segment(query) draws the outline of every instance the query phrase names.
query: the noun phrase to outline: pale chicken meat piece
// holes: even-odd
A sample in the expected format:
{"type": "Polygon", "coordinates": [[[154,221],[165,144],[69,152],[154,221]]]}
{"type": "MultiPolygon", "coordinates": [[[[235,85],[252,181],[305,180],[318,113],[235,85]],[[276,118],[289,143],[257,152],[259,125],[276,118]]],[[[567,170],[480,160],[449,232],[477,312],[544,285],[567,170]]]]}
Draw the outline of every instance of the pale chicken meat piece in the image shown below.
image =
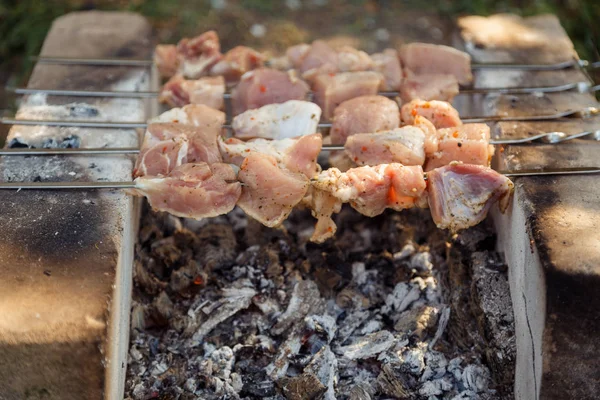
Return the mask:
{"type": "Polygon", "coordinates": [[[245,46],[237,46],[226,53],[211,69],[210,74],[214,76],[223,76],[227,82],[237,82],[243,74],[247,72],[263,66],[264,62],[264,56],[260,53],[253,49],[245,46]]]}
{"type": "Polygon", "coordinates": [[[431,155],[438,151],[439,142],[439,138],[437,130],[431,121],[417,114],[414,118],[412,126],[417,127],[423,131],[425,135],[425,142],[424,149],[427,156],[431,155]]]}
{"type": "Polygon", "coordinates": [[[222,132],[222,127],[225,122],[226,116],[224,112],[218,110],[205,105],[197,104],[190,104],[183,107],[169,110],[150,120],[150,123],[160,122],[169,123],[173,123],[185,125],[191,125],[200,128],[204,131],[210,131],[212,135],[219,136],[222,132]]]}
{"type": "Polygon", "coordinates": [[[318,189],[326,191],[341,201],[349,204],[360,213],[369,217],[380,215],[387,207],[398,211],[418,205],[426,187],[422,166],[407,166],[397,163],[352,168],[344,173],[335,168],[330,168],[320,173],[311,183],[318,189]]]}
{"type": "Polygon", "coordinates": [[[365,71],[373,68],[373,61],[369,55],[365,52],[354,48],[350,46],[342,46],[337,51],[337,72],[348,72],[365,71]]]}
{"type": "Polygon", "coordinates": [[[438,151],[428,159],[426,167],[427,171],[449,164],[454,161],[477,165],[489,166],[494,152],[494,148],[490,143],[490,128],[486,124],[480,123],[474,123],[452,128],[438,129],[439,141],[438,151]]]}
{"type": "Polygon", "coordinates": [[[181,130],[177,124],[165,123],[149,123],[145,133],[143,141],[133,172],[134,177],[146,175],[167,175],[175,168],[187,162],[187,156],[189,149],[189,142],[187,137],[181,130]]]}
{"type": "Polygon", "coordinates": [[[238,179],[243,185],[241,196],[237,204],[248,215],[268,227],[275,227],[280,225],[289,215],[294,207],[305,197],[311,181],[302,173],[293,172],[279,166],[274,157],[263,154],[251,152],[244,160],[240,167],[238,179]]]}
{"type": "Polygon", "coordinates": [[[374,133],[366,133],[353,135],[348,138],[345,145],[345,151],[352,161],[361,166],[368,165],[372,166],[384,163],[400,163],[404,165],[417,165],[422,166],[425,161],[425,133],[420,129],[413,126],[405,126],[405,127],[374,133]]]}
{"type": "Polygon", "coordinates": [[[231,165],[220,163],[209,164],[205,163],[189,163],[176,168],[167,177],[146,176],[135,179],[135,185],[134,194],[146,196],[153,209],[166,212],[179,217],[199,219],[219,216],[230,212],[235,206],[242,193],[241,184],[236,181],[236,173],[231,165]]]}
{"type": "Polygon", "coordinates": [[[252,153],[257,153],[266,155],[275,159],[279,166],[293,172],[299,172],[311,178],[320,172],[320,167],[317,162],[317,158],[322,148],[322,134],[314,134],[294,139],[268,140],[262,139],[258,139],[246,142],[233,138],[219,141],[220,150],[224,161],[240,166],[248,155],[252,153]]]}
{"type": "Polygon", "coordinates": [[[309,208],[313,217],[317,219],[314,231],[310,239],[311,242],[322,243],[334,236],[337,230],[337,226],[332,218],[332,214],[341,212],[342,202],[330,193],[326,191],[318,189],[313,185],[311,185],[306,196],[303,200],[302,204],[309,208]]]}
{"type": "Polygon", "coordinates": [[[224,108],[225,81],[223,77],[219,76],[211,77],[205,77],[193,80],[187,80],[181,75],[175,75],[163,86],[159,95],[159,101],[167,104],[173,107],[181,107],[190,104],[202,104],[215,109],[220,110],[224,108]]]}
{"type": "Polygon", "coordinates": [[[297,100],[291,100],[283,103],[266,105],[256,109],[247,110],[233,118],[232,125],[235,137],[246,139],[253,138],[278,139],[290,138],[312,134],[316,132],[321,115],[321,110],[319,106],[312,102],[297,100]]]}
{"type": "Polygon", "coordinates": [[[179,73],[188,78],[195,79],[208,74],[213,65],[219,61],[222,57],[220,50],[220,43],[218,35],[215,31],[208,31],[194,38],[185,38],[179,41],[177,45],[177,49],[179,60],[179,73]]]}
{"type": "Polygon", "coordinates": [[[485,166],[454,163],[428,172],[428,203],[434,221],[439,229],[448,229],[454,232],[471,227],[481,222],[486,216],[492,205],[498,201],[501,212],[507,209],[514,186],[508,178],[485,166]]]}
{"type": "Polygon", "coordinates": [[[178,71],[180,62],[179,59],[176,45],[157,45],[154,52],[153,59],[154,63],[158,70],[161,77],[170,77],[175,75],[178,71]]]}
{"type": "Polygon", "coordinates": [[[451,102],[459,92],[459,87],[458,82],[453,75],[445,74],[426,74],[416,75],[409,72],[402,82],[400,89],[400,96],[404,104],[416,99],[429,101],[430,100],[438,100],[451,102]]]}
{"type": "Polygon", "coordinates": [[[418,100],[414,100],[401,106],[401,118],[404,123],[410,125],[414,124],[415,118],[417,116],[421,116],[429,120],[438,129],[452,127],[456,127],[462,125],[458,111],[452,107],[452,105],[447,102],[434,100],[430,101],[418,100]]]}
{"type": "Polygon", "coordinates": [[[300,69],[301,64],[303,60],[308,53],[311,48],[311,45],[304,43],[296,45],[289,47],[286,51],[286,56],[289,62],[293,68],[300,69]]]}
{"type": "Polygon", "coordinates": [[[301,56],[301,60],[298,68],[303,78],[310,79],[320,74],[327,73],[334,73],[338,71],[337,65],[338,60],[336,51],[323,40],[316,40],[311,44],[309,49],[301,56]]]}
{"type": "Polygon", "coordinates": [[[303,81],[299,79],[294,71],[285,72],[267,68],[259,68],[243,75],[238,85],[233,89],[232,96],[232,107],[234,115],[238,115],[247,110],[254,109],[270,104],[283,103],[290,100],[305,100],[310,87],[303,81]]]}
{"type": "Polygon", "coordinates": [[[373,70],[382,74],[384,78],[384,82],[381,89],[385,91],[396,91],[400,90],[403,79],[402,69],[398,53],[395,49],[385,49],[384,52],[372,54],[371,58],[373,65],[373,70]]]}
{"type": "Polygon", "coordinates": [[[374,95],[356,97],[341,103],[334,111],[332,126],[330,130],[331,141],[335,144],[344,144],[349,136],[359,133],[369,133],[398,128],[400,123],[400,117],[399,108],[396,102],[386,97],[374,95]]]}
{"type": "Polygon", "coordinates": [[[417,75],[438,74],[446,74],[453,75],[460,85],[468,85],[472,82],[473,78],[471,70],[471,58],[469,54],[447,46],[424,43],[411,43],[401,47],[400,52],[400,56],[403,67],[408,70],[417,75]]]}
{"type": "Polygon", "coordinates": [[[329,120],[333,117],[335,109],[342,103],[346,101],[357,97],[371,95],[376,95],[382,82],[383,78],[381,74],[371,71],[361,71],[357,72],[347,72],[330,75],[331,74],[324,74],[316,76],[313,87],[315,102],[321,107],[324,118],[329,120]]]}

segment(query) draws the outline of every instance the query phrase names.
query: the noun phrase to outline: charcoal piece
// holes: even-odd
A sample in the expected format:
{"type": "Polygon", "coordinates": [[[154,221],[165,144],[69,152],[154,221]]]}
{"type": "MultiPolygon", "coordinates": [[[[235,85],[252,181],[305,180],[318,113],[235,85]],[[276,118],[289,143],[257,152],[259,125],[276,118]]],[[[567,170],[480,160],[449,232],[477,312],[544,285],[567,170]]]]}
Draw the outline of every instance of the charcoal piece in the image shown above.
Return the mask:
{"type": "Polygon", "coordinates": [[[241,310],[247,308],[251,303],[251,298],[257,294],[254,289],[245,287],[241,288],[230,287],[222,290],[222,297],[219,301],[217,306],[213,310],[207,318],[200,315],[196,315],[196,320],[189,325],[188,332],[193,330],[192,341],[191,345],[196,346],[200,344],[204,337],[214,329],[218,325],[241,310]]]}
{"type": "Polygon", "coordinates": [[[304,318],[308,314],[315,311],[322,303],[319,290],[316,284],[310,280],[304,280],[297,283],[294,288],[286,310],[278,319],[276,323],[270,331],[275,335],[280,335],[285,331],[293,324],[297,321],[304,318]]]}
{"type": "Polygon", "coordinates": [[[69,117],[97,117],[99,114],[99,110],[95,107],[90,106],[86,104],[73,104],[75,105],[68,106],[67,109],[69,113],[69,117]]]}
{"type": "Polygon", "coordinates": [[[59,148],[59,141],[55,138],[46,138],[42,143],[42,148],[47,149],[59,148]]]}
{"type": "Polygon", "coordinates": [[[336,353],[350,359],[362,359],[371,358],[377,356],[378,354],[387,350],[393,346],[395,339],[393,334],[386,330],[383,330],[378,332],[360,337],[350,345],[337,348],[336,353]]]}
{"type": "Polygon", "coordinates": [[[175,316],[175,311],[173,303],[169,297],[166,292],[162,291],[154,300],[152,304],[152,318],[157,326],[164,326],[168,325],[169,320],[175,316]]]}
{"type": "Polygon", "coordinates": [[[355,311],[348,314],[344,319],[339,322],[339,326],[337,335],[339,343],[342,344],[350,337],[357,328],[361,325],[372,315],[370,311],[355,311]]]}
{"type": "Polygon", "coordinates": [[[275,384],[272,380],[267,377],[263,370],[258,372],[247,374],[242,375],[243,386],[240,395],[243,396],[255,396],[258,398],[264,398],[276,395],[276,388],[275,384]]]}
{"type": "Polygon", "coordinates": [[[8,148],[33,148],[24,142],[22,138],[18,137],[14,137],[8,144],[8,148]]]}
{"type": "Polygon", "coordinates": [[[290,378],[282,378],[279,383],[286,398],[291,399],[310,399],[321,398],[325,400],[336,400],[334,385],[337,373],[337,360],[335,356],[327,345],[318,352],[304,370],[302,374],[298,376],[290,378]]]}
{"type": "Polygon", "coordinates": [[[428,332],[432,331],[436,325],[438,317],[438,310],[434,307],[423,305],[403,312],[395,323],[394,328],[396,331],[409,336],[413,335],[421,341],[424,339],[428,332]]]}
{"type": "Polygon", "coordinates": [[[287,337],[281,345],[277,354],[271,363],[267,366],[266,371],[269,377],[274,380],[281,378],[285,375],[288,369],[290,361],[290,358],[298,354],[302,346],[302,342],[304,327],[304,322],[298,322],[288,333],[287,337]]]}
{"type": "Polygon", "coordinates": [[[406,385],[401,375],[397,375],[389,364],[384,364],[380,373],[376,380],[376,384],[378,388],[378,391],[387,396],[398,399],[408,399],[412,397],[410,390],[406,385]]]}
{"type": "Polygon", "coordinates": [[[382,312],[388,314],[393,312],[395,313],[399,313],[405,310],[415,301],[420,298],[421,291],[418,284],[401,282],[395,286],[393,292],[386,297],[385,305],[382,309],[382,312]]]}
{"type": "Polygon", "coordinates": [[[66,137],[65,137],[59,145],[60,148],[79,148],[81,145],[81,140],[79,136],[75,135],[70,135],[66,137]]]}

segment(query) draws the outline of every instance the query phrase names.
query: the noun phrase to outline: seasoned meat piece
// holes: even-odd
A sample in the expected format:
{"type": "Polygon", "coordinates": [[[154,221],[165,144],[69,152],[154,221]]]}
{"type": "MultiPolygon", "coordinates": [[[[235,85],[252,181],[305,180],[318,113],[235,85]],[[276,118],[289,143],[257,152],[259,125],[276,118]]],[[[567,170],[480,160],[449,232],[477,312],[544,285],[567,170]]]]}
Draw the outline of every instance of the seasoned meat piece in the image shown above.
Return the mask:
{"type": "Polygon", "coordinates": [[[438,101],[434,100],[430,101],[415,100],[403,105],[401,109],[401,115],[403,123],[411,125],[414,124],[415,118],[418,114],[432,122],[437,129],[460,126],[462,123],[460,119],[458,111],[452,107],[449,103],[442,101],[438,101]]]}
{"type": "MultiPolygon", "coordinates": [[[[311,45],[304,55],[299,57],[297,57],[302,59],[298,68],[304,79],[306,79],[305,74],[310,78],[322,73],[333,73],[337,72],[337,52],[324,41],[320,40],[316,40],[311,45]]],[[[304,51],[304,48],[298,52],[304,51]]]]}
{"type": "Polygon", "coordinates": [[[369,55],[363,51],[358,50],[350,46],[343,46],[337,50],[337,72],[346,72],[365,71],[373,68],[373,61],[369,55]]]}
{"type": "Polygon", "coordinates": [[[343,202],[349,202],[352,207],[365,216],[372,217],[380,214],[387,208],[400,210],[417,205],[426,188],[422,166],[406,166],[396,163],[353,168],[343,173],[334,167],[320,173],[312,183],[317,189],[326,191],[343,202]]]}
{"type": "Polygon", "coordinates": [[[154,140],[152,144],[148,144],[140,153],[136,162],[136,166],[133,172],[133,176],[167,176],[174,168],[178,167],[187,162],[188,146],[188,140],[184,135],[166,140],[154,140]]]}
{"type": "Polygon", "coordinates": [[[179,68],[179,60],[176,45],[157,45],[155,49],[153,58],[154,60],[154,64],[156,65],[159,72],[162,77],[170,77],[176,74],[179,68]]]}
{"type": "Polygon", "coordinates": [[[234,208],[241,194],[241,184],[236,181],[236,173],[229,164],[215,163],[210,165],[206,163],[198,163],[196,164],[185,164],[175,169],[166,177],[159,177],[147,176],[138,178],[134,181],[136,188],[132,191],[136,194],[147,197],[150,205],[156,210],[164,211],[180,217],[199,219],[213,217],[226,214],[234,208]]]}
{"type": "Polygon", "coordinates": [[[453,161],[460,161],[469,164],[489,166],[494,152],[494,147],[489,144],[490,140],[490,129],[486,124],[480,123],[466,124],[458,127],[441,129],[438,131],[439,139],[439,145],[438,152],[434,153],[428,160],[426,167],[426,171],[449,164],[453,161]]]}
{"type": "Polygon", "coordinates": [[[234,89],[232,93],[232,105],[234,116],[250,109],[255,109],[268,104],[283,103],[290,100],[305,100],[310,87],[303,81],[297,78],[296,74],[292,71],[285,72],[266,68],[261,68],[249,72],[243,75],[240,82],[234,89]]]}
{"type": "Polygon", "coordinates": [[[303,204],[309,208],[313,217],[317,219],[314,232],[309,240],[316,243],[322,243],[334,236],[337,230],[337,226],[333,220],[332,215],[341,211],[342,202],[330,193],[326,191],[318,189],[313,185],[310,186],[307,196],[303,200],[303,204]]]}
{"type": "Polygon", "coordinates": [[[314,93],[314,100],[322,109],[324,118],[329,119],[333,117],[335,109],[342,103],[346,101],[357,97],[371,95],[376,95],[383,80],[382,75],[376,72],[370,71],[362,71],[360,72],[348,72],[331,75],[327,74],[323,74],[316,77],[313,87],[314,93]]]}
{"type": "Polygon", "coordinates": [[[359,133],[369,133],[386,130],[391,130],[399,127],[400,121],[399,107],[396,102],[383,96],[374,95],[356,97],[343,102],[335,109],[332,126],[330,132],[332,143],[339,144],[344,144],[349,136],[359,133]]]}
{"type": "Polygon", "coordinates": [[[305,57],[308,53],[311,48],[311,45],[304,43],[296,45],[289,47],[286,51],[286,56],[293,68],[300,69],[301,64],[305,57]]]}
{"type": "Polygon", "coordinates": [[[276,159],[279,166],[287,169],[293,172],[300,172],[311,178],[320,171],[320,167],[317,162],[317,158],[322,148],[322,138],[321,134],[314,134],[293,139],[270,140],[258,139],[246,142],[233,138],[219,141],[219,145],[224,161],[240,166],[244,160],[250,153],[258,153],[267,155],[276,159]]]}
{"type": "Polygon", "coordinates": [[[189,144],[187,136],[180,130],[180,126],[176,124],[164,123],[150,123],[146,130],[141,148],[137,158],[135,167],[133,173],[134,177],[146,175],[165,176],[175,168],[187,162],[187,156],[189,149],[189,144]]]}
{"type": "Polygon", "coordinates": [[[225,113],[205,105],[197,104],[190,104],[180,108],[174,108],[163,113],[149,122],[152,123],[156,122],[175,123],[186,125],[191,125],[200,128],[205,131],[208,130],[217,137],[222,131],[222,126],[225,122],[226,117],[225,113]]]}
{"type": "Polygon", "coordinates": [[[498,202],[501,212],[505,210],[508,205],[514,185],[508,178],[485,166],[454,163],[428,172],[428,201],[433,219],[439,229],[449,229],[453,232],[476,225],[484,219],[493,203],[498,202]]]}
{"type": "Polygon", "coordinates": [[[416,75],[409,72],[401,84],[400,91],[400,96],[403,102],[406,103],[416,99],[429,101],[430,100],[438,100],[451,102],[459,92],[459,86],[457,80],[453,75],[445,74],[428,74],[416,75]]]}
{"type": "Polygon", "coordinates": [[[257,51],[251,48],[243,46],[237,46],[226,53],[221,60],[216,63],[211,69],[210,74],[214,76],[223,76],[227,82],[237,82],[243,74],[247,72],[263,66],[264,62],[264,57],[257,51]]]}
{"type": "Polygon", "coordinates": [[[163,87],[159,96],[159,102],[166,103],[172,107],[181,107],[188,104],[202,104],[215,109],[220,110],[224,107],[225,79],[221,76],[215,77],[205,77],[194,80],[187,80],[180,75],[174,75],[163,87]]]}
{"type": "Polygon", "coordinates": [[[219,37],[215,31],[208,31],[194,38],[185,38],[179,41],[177,48],[178,55],[180,62],[179,72],[187,78],[195,79],[207,74],[212,66],[221,59],[220,46],[219,37]]]}
{"type": "Polygon", "coordinates": [[[274,157],[268,155],[251,152],[242,163],[238,177],[239,181],[244,184],[238,204],[247,214],[266,226],[271,227],[279,226],[288,216],[292,210],[304,197],[309,187],[309,180],[304,174],[290,171],[280,167],[274,157]]]}
{"type": "Polygon", "coordinates": [[[302,136],[311,134],[316,132],[321,115],[321,109],[314,103],[306,101],[295,100],[291,100],[283,103],[266,105],[259,108],[246,111],[234,117],[232,124],[235,136],[243,139],[254,138],[281,139],[302,136]]]}
{"type": "Polygon", "coordinates": [[[425,145],[424,149],[427,156],[429,156],[438,151],[439,139],[437,130],[431,121],[419,115],[415,115],[413,123],[413,126],[420,128],[424,132],[425,136],[425,145]]]}
{"type": "Polygon", "coordinates": [[[346,142],[345,147],[346,154],[358,165],[370,165],[372,166],[384,163],[400,163],[404,165],[417,165],[422,166],[425,161],[425,153],[424,149],[425,135],[421,129],[413,126],[406,126],[388,131],[373,133],[356,134],[349,137],[346,142]]]}
{"type": "Polygon", "coordinates": [[[399,91],[403,80],[403,76],[399,56],[397,51],[393,49],[386,49],[381,53],[376,53],[371,55],[374,70],[382,74],[384,78],[384,83],[381,89],[387,91],[399,91]]]}
{"type": "Polygon", "coordinates": [[[464,85],[468,85],[472,82],[473,78],[471,71],[471,58],[469,54],[447,46],[423,43],[411,43],[401,47],[400,52],[400,56],[403,67],[418,75],[433,74],[449,74],[455,76],[459,84],[464,85]]]}

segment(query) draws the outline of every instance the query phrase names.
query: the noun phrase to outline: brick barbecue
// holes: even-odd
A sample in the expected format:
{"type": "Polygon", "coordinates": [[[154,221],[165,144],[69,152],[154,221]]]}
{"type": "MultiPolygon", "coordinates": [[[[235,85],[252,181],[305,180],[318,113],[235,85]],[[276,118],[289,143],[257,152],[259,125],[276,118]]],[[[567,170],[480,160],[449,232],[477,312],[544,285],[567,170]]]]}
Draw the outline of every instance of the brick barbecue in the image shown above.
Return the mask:
{"type": "MultiPolygon", "coordinates": [[[[268,230],[237,211],[210,221],[191,221],[143,209],[140,230],[140,202],[121,191],[0,191],[0,349],[0,399],[292,398],[502,398],[535,399],[594,398],[600,389],[596,361],[600,353],[598,277],[600,184],[598,176],[518,177],[509,213],[494,213],[487,223],[450,237],[435,228],[426,212],[386,213],[372,220],[346,209],[336,217],[342,235],[323,245],[307,244],[309,212],[295,211],[281,230],[268,230]]],[[[553,64],[577,58],[571,43],[555,16],[545,15],[523,19],[509,16],[459,18],[453,45],[469,52],[477,63],[553,64]],[[505,34],[484,36],[481,25],[505,34]]],[[[40,55],[85,58],[151,58],[150,25],[135,14],[88,12],[67,15],[55,21],[40,55]]],[[[5,182],[62,181],[130,181],[134,159],[124,155],[93,156],[0,157],[0,179],[5,182]]],[[[125,122],[144,121],[158,113],[156,101],[132,98],[70,97],[35,94],[25,97],[16,118],[125,122]]],[[[27,88],[148,92],[157,89],[157,73],[145,67],[37,65],[27,88]]],[[[462,115],[519,117],[595,109],[599,105],[590,93],[568,91],[542,94],[469,94],[454,102],[462,115]]],[[[494,161],[496,169],[517,171],[540,168],[598,167],[599,142],[581,139],[559,144],[514,145],[503,147],[494,161]]],[[[81,148],[138,147],[136,130],[14,125],[8,137],[41,146],[47,139],[66,142],[77,139],[81,148]]],[[[475,71],[474,89],[552,86],[591,81],[580,67],[546,71],[483,69],[475,71]]],[[[497,139],[529,137],[544,132],[577,133],[599,129],[600,117],[493,122],[491,135],[497,139]]]]}

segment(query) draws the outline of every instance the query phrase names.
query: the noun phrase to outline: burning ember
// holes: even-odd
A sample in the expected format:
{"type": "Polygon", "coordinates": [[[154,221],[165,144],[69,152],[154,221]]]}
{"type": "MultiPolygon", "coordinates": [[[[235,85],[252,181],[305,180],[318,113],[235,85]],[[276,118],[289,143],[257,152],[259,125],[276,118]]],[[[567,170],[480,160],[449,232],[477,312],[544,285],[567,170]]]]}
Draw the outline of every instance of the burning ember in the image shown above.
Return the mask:
{"type": "MultiPolygon", "coordinates": [[[[468,341],[479,336],[476,330],[461,338],[461,329],[473,329],[475,316],[469,313],[469,296],[447,283],[457,271],[446,260],[448,246],[444,233],[436,228],[426,212],[416,210],[400,213],[387,212],[375,218],[363,218],[348,207],[336,216],[339,236],[320,245],[309,242],[313,227],[309,211],[294,211],[280,230],[269,229],[248,218],[237,208],[227,215],[199,222],[148,211],[144,216],[137,255],[131,344],[126,392],[127,399],[316,399],[374,399],[378,398],[453,399],[495,398],[510,388],[497,371],[514,371],[513,365],[493,365],[491,374],[484,349],[468,341]]],[[[491,234],[483,227],[476,227],[458,236],[450,246],[466,246],[469,253],[490,245],[491,234]]],[[[483,269],[497,268],[492,252],[478,252],[483,269]]],[[[496,351],[510,364],[511,347],[496,351]]],[[[512,313],[501,334],[512,335],[512,313]]],[[[493,297],[488,304],[499,304],[493,297]]]]}

